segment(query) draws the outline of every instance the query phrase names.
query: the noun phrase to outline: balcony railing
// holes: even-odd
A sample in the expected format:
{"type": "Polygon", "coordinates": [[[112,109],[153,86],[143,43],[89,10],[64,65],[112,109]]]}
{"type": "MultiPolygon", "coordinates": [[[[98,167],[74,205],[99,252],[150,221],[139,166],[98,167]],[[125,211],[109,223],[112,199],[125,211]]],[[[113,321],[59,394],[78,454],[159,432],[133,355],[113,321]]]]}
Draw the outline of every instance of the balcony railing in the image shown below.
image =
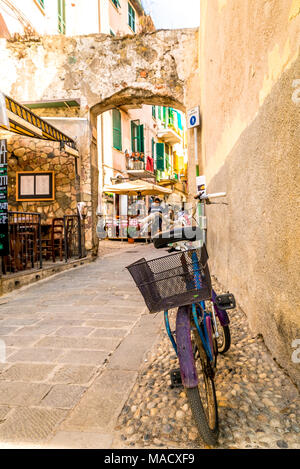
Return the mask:
{"type": "Polygon", "coordinates": [[[141,157],[133,156],[133,155],[127,157],[127,161],[126,168],[128,172],[134,171],[135,172],[148,172],[153,174],[154,176],[154,162],[153,158],[148,156],[141,157]]]}

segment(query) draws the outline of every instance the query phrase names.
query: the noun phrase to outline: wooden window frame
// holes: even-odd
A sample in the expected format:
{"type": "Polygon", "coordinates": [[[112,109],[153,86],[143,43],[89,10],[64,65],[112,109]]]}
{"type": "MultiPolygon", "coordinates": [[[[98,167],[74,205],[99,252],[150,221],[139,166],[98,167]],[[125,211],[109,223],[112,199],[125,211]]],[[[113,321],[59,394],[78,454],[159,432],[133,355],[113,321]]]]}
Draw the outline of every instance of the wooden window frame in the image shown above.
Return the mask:
{"type": "Polygon", "coordinates": [[[16,173],[16,201],[20,202],[33,201],[55,201],[55,175],[54,171],[21,171],[16,173]],[[26,195],[22,196],[20,193],[20,187],[21,179],[22,175],[27,176],[31,175],[35,177],[34,180],[34,187],[36,187],[36,176],[42,176],[49,175],[50,179],[50,185],[49,183],[50,191],[48,195],[42,196],[39,194],[33,194],[32,196],[26,195]]]}

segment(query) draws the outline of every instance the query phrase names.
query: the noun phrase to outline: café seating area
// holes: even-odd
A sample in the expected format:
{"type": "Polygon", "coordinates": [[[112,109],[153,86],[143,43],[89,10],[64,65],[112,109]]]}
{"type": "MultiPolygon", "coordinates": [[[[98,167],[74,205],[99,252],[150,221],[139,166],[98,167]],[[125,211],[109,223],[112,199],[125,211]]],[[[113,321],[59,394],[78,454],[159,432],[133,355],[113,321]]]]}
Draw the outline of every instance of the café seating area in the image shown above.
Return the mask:
{"type": "Polygon", "coordinates": [[[0,267],[3,275],[11,274],[32,269],[41,269],[46,263],[66,262],[70,259],[84,257],[84,227],[81,218],[77,215],[69,215],[59,218],[53,218],[50,223],[43,222],[41,214],[32,212],[8,212],[9,238],[9,255],[1,258],[1,263],[0,267]]]}

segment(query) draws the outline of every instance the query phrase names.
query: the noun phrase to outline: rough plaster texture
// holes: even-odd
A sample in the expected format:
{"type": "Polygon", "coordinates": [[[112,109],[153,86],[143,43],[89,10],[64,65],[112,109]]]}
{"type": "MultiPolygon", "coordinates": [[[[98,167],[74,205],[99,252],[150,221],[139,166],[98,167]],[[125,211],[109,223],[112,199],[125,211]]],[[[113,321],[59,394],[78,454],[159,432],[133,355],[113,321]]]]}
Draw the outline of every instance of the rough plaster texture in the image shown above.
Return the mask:
{"type": "Polygon", "coordinates": [[[295,9],[291,17],[292,1],[211,1],[202,3],[201,52],[201,102],[203,120],[202,135],[202,154],[209,185],[209,191],[227,191],[229,206],[212,206],[207,209],[208,219],[208,235],[212,269],[222,283],[234,292],[238,301],[248,316],[250,324],[254,332],[263,334],[266,343],[276,359],[289,373],[296,382],[300,384],[300,365],[293,362],[293,341],[300,338],[299,289],[299,231],[300,227],[298,205],[299,196],[300,108],[295,98],[294,80],[300,78],[299,38],[300,16],[295,9]]]}

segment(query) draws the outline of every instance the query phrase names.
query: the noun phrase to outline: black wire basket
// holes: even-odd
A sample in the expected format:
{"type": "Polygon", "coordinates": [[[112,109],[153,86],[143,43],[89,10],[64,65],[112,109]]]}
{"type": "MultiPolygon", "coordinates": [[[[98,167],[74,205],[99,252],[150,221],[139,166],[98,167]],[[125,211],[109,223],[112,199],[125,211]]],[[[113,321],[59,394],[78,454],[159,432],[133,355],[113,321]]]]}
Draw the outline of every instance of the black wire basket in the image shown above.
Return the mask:
{"type": "Polygon", "coordinates": [[[176,307],[198,303],[203,300],[211,299],[212,292],[211,279],[207,262],[208,256],[205,245],[200,249],[196,249],[180,252],[151,260],[147,260],[143,258],[128,266],[127,267],[141,293],[150,312],[155,313],[161,311],[168,310],[176,307]]]}

